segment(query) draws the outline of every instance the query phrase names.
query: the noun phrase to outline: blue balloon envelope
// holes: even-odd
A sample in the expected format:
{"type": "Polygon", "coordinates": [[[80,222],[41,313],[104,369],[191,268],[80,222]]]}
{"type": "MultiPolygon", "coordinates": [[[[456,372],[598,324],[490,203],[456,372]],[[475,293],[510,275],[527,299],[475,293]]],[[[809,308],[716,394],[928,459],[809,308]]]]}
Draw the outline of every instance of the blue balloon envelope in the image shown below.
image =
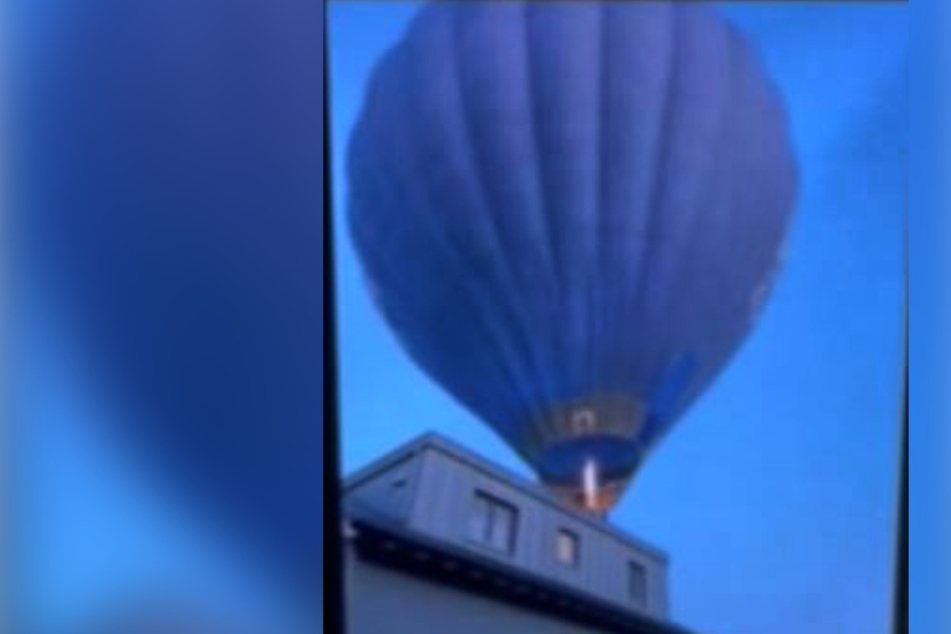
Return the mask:
{"type": "Polygon", "coordinates": [[[349,226],[369,284],[383,315],[416,363],[505,439],[555,492],[584,509],[603,513],[613,506],[648,452],[719,372],[751,328],[773,283],[794,203],[798,176],[782,100],[744,36],[707,7],[684,3],[511,3],[432,4],[421,11],[399,43],[376,66],[348,151],[349,226]]]}

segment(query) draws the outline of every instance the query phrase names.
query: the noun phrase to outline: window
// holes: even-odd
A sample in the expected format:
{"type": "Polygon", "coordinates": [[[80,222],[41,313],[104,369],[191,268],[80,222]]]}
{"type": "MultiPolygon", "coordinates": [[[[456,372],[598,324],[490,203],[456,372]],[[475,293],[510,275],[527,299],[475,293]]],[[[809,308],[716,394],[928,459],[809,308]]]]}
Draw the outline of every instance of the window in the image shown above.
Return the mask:
{"type": "Polygon", "coordinates": [[[478,490],[475,496],[473,510],[470,522],[470,535],[472,539],[501,552],[509,554],[514,551],[515,539],[517,529],[518,513],[514,506],[478,490]]]}
{"type": "Polygon", "coordinates": [[[555,548],[555,553],[557,561],[562,564],[573,568],[577,567],[579,558],[579,537],[574,533],[565,529],[560,529],[556,535],[555,548]]]}
{"type": "Polygon", "coordinates": [[[646,569],[641,563],[631,561],[628,566],[628,575],[629,593],[631,597],[637,604],[642,606],[646,605],[647,599],[647,574],[646,569]]]}

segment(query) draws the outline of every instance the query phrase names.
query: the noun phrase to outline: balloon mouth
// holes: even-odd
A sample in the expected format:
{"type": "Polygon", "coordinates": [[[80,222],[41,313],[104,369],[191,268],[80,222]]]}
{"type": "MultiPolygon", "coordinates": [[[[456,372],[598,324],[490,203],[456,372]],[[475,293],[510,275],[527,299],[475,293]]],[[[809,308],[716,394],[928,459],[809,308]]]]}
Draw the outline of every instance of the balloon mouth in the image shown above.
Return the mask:
{"type": "Polygon", "coordinates": [[[593,492],[589,492],[584,485],[562,485],[546,483],[547,488],[564,504],[571,509],[606,520],[607,515],[615,506],[628,485],[629,478],[620,481],[600,482],[593,492]]]}
{"type": "Polygon", "coordinates": [[[640,461],[641,455],[639,445],[632,440],[610,435],[593,435],[584,437],[569,439],[553,443],[543,450],[536,462],[537,471],[543,484],[571,508],[602,517],[614,507],[626,488],[640,461]]]}

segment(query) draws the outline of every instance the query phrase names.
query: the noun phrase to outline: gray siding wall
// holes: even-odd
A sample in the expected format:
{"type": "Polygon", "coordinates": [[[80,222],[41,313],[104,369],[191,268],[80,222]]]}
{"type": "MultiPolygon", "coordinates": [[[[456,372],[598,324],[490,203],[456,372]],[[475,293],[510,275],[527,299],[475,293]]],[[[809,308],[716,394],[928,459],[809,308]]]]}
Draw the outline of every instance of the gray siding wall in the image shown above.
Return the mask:
{"type": "Polygon", "coordinates": [[[551,618],[485,598],[444,587],[362,561],[348,549],[347,564],[347,577],[352,589],[348,594],[349,634],[414,634],[437,633],[466,634],[604,634],[601,630],[587,628],[551,618]]]}
{"type": "Polygon", "coordinates": [[[504,480],[436,449],[421,453],[416,495],[407,519],[411,528],[543,576],[555,579],[629,609],[640,608],[629,595],[628,562],[635,561],[644,566],[647,574],[647,604],[640,609],[652,616],[663,619],[667,617],[666,562],[572,516],[547,501],[516,488],[504,480]],[[514,552],[511,556],[489,549],[470,539],[470,520],[476,491],[481,491],[510,503],[518,509],[518,527],[514,552]],[[580,537],[580,561],[577,568],[566,567],[555,559],[554,540],[559,528],[568,529],[580,537]]]}
{"type": "Polygon", "coordinates": [[[347,496],[383,515],[403,523],[407,520],[416,485],[419,460],[417,454],[411,454],[390,465],[384,470],[353,484],[348,490],[347,496]]]}

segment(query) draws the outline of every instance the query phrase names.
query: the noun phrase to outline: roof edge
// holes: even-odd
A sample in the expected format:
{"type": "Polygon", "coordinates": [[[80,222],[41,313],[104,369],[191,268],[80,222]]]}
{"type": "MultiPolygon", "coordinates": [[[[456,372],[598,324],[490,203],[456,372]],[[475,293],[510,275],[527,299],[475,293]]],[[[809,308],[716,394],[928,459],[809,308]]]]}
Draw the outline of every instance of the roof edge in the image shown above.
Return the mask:
{"type": "Polygon", "coordinates": [[[566,506],[538,483],[530,480],[519,474],[480,455],[473,450],[437,431],[429,430],[390,451],[344,478],[343,489],[345,494],[366,480],[384,471],[396,463],[403,461],[428,448],[434,449],[466,462],[471,466],[487,472],[507,482],[535,498],[551,506],[594,529],[620,540],[637,548],[666,565],[670,563],[670,556],[666,551],[646,541],[607,521],[591,517],[566,506]]]}
{"type": "Polygon", "coordinates": [[[542,614],[613,632],[632,634],[694,634],[682,626],[626,609],[559,583],[503,564],[389,523],[375,517],[367,517],[358,512],[349,519],[355,530],[351,539],[356,555],[369,563],[384,566],[461,591],[483,596],[542,614]]]}

